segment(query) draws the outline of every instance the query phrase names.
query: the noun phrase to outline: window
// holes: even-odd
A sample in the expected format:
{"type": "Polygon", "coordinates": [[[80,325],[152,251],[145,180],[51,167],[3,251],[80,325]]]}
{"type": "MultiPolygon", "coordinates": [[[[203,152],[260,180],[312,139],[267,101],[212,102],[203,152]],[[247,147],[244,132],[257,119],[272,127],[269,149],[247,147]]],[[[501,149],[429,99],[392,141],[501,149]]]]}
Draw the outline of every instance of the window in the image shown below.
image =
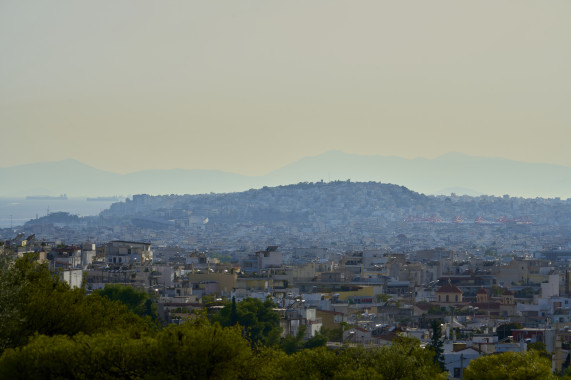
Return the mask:
{"type": "Polygon", "coordinates": [[[458,295],[455,296],[455,301],[458,301],[458,295]]]}
{"type": "Polygon", "coordinates": [[[449,302],[449,295],[446,295],[446,302],[449,302]]]}

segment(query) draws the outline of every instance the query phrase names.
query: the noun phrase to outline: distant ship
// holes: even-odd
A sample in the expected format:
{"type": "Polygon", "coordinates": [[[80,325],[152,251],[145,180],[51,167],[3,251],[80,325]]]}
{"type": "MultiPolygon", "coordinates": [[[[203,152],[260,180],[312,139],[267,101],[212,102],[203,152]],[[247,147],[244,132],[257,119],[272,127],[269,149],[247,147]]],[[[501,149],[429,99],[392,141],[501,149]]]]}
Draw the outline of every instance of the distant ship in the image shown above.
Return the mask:
{"type": "Polygon", "coordinates": [[[474,223],[479,224],[487,223],[487,222],[482,216],[478,216],[474,221],[474,223]]]}
{"type": "Polygon", "coordinates": [[[88,201],[121,201],[122,199],[122,197],[116,196],[110,196],[106,197],[89,197],[85,199],[88,201]]]}
{"type": "Polygon", "coordinates": [[[26,199],[29,200],[66,200],[68,199],[66,194],[63,194],[59,196],[58,196],[38,195],[40,196],[27,196],[26,199]]]}

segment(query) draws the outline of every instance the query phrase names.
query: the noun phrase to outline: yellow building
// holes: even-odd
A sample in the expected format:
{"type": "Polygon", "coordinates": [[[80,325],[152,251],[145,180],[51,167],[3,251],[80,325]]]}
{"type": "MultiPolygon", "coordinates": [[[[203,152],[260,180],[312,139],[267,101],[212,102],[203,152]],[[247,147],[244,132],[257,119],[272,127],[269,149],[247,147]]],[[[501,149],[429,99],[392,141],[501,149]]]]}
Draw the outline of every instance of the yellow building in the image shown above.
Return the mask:
{"type": "Polygon", "coordinates": [[[441,287],[436,291],[436,302],[444,305],[459,303],[463,302],[462,297],[463,292],[455,285],[451,284],[449,279],[449,282],[441,287]]]}

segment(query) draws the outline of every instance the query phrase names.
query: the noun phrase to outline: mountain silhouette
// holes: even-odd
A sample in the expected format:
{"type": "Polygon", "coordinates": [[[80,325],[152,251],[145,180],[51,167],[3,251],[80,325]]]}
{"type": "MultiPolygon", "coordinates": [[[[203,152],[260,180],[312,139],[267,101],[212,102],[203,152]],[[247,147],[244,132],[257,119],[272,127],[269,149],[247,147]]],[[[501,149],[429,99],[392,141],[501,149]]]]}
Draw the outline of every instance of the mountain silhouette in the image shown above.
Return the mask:
{"type": "Polygon", "coordinates": [[[267,186],[274,186],[305,182],[347,180],[364,182],[369,181],[397,184],[424,194],[445,194],[454,192],[460,195],[504,195],[527,197],[552,197],[571,198],[571,167],[549,164],[520,162],[499,158],[477,157],[454,152],[432,159],[417,158],[409,159],[392,156],[371,156],[351,154],[338,151],[330,151],[320,155],[304,158],[262,176],[248,176],[216,170],[181,169],[140,171],[126,174],[118,174],[100,170],[71,159],[54,162],[47,162],[0,168],[0,197],[14,197],[32,195],[53,195],[66,194],[73,197],[141,194],[181,194],[220,193],[240,191],[267,186]]]}

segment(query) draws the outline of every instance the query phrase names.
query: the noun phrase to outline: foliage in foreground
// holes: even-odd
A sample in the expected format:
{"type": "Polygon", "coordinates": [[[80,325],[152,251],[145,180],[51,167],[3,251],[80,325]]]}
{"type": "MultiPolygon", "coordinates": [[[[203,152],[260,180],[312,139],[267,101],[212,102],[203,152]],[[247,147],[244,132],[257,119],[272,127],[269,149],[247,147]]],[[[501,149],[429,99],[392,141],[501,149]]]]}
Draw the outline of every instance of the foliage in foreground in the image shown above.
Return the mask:
{"type": "Polygon", "coordinates": [[[0,353],[7,348],[25,345],[30,337],[36,334],[51,336],[60,335],[93,334],[110,330],[125,330],[144,332],[150,328],[149,323],[131,312],[124,304],[95,294],[87,296],[84,288],[71,288],[58,276],[51,273],[46,264],[38,264],[33,253],[12,262],[3,257],[0,260],[0,353]]]}
{"type": "Polygon", "coordinates": [[[273,310],[276,305],[268,298],[263,302],[255,298],[247,298],[237,304],[234,298],[231,304],[226,305],[217,316],[213,317],[213,322],[218,322],[224,327],[230,327],[238,324],[243,327],[245,333],[254,345],[261,344],[268,346],[274,346],[279,342],[281,330],[279,323],[279,314],[273,310]]]}
{"type": "Polygon", "coordinates": [[[511,380],[532,379],[537,380],[552,379],[551,366],[551,360],[541,357],[537,351],[532,350],[525,352],[508,352],[500,354],[484,356],[471,361],[467,368],[464,371],[464,380],[471,380],[488,379],[493,380],[511,380]]]}
{"type": "Polygon", "coordinates": [[[346,348],[339,350],[328,350],[324,347],[311,350],[305,350],[289,356],[284,360],[281,369],[280,378],[319,379],[401,379],[446,379],[446,373],[441,371],[438,365],[433,360],[434,352],[420,347],[418,339],[402,338],[395,341],[392,345],[374,349],[366,349],[362,347],[346,348]]]}
{"type": "Polygon", "coordinates": [[[164,329],[154,336],[148,335],[134,338],[120,332],[115,331],[89,336],[81,333],[73,337],[65,336],[36,336],[23,348],[6,350],[0,361],[0,379],[32,379],[65,378],[88,379],[126,378],[137,379],[147,378],[166,379],[191,378],[216,379],[234,379],[239,377],[252,353],[247,342],[241,338],[241,332],[236,328],[223,329],[218,325],[189,326],[175,326],[164,329]]]}
{"type": "MultiPolygon", "coordinates": [[[[306,325],[300,325],[297,333],[294,337],[291,333],[281,340],[280,344],[280,348],[287,354],[292,354],[299,351],[303,349],[312,349],[320,347],[325,347],[328,340],[327,336],[321,332],[316,333],[316,335],[306,340],[304,338],[306,331],[306,325]]],[[[327,332],[327,331],[322,328],[322,331],[327,332]]]]}
{"type": "Polygon", "coordinates": [[[157,305],[153,301],[149,294],[143,290],[134,288],[132,286],[116,284],[107,284],[104,289],[95,290],[94,294],[96,294],[114,301],[119,301],[127,307],[132,312],[143,318],[150,318],[152,321],[157,322],[159,318],[157,305]]]}
{"type": "Polygon", "coordinates": [[[251,347],[250,342],[243,338],[240,326],[225,328],[202,319],[182,326],[170,326],[157,333],[134,337],[115,331],[91,336],[80,334],[73,337],[65,336],[35,336],[28,345],[21,348],[6,350],[0,361],[0,379],[31,379],[66,378],[89,379],[124,378],[137,379],[290,379],[294,378],[315,379],[445,379],[445,375],[433,361],[431,351],[421,348],[417,340],[403,339],[389,347],[367,350],[363,348],[348,348],[337,350],[318,349],[306,350],[288,356],[280,350],[268,348],[259,349],[251,347]]]}

